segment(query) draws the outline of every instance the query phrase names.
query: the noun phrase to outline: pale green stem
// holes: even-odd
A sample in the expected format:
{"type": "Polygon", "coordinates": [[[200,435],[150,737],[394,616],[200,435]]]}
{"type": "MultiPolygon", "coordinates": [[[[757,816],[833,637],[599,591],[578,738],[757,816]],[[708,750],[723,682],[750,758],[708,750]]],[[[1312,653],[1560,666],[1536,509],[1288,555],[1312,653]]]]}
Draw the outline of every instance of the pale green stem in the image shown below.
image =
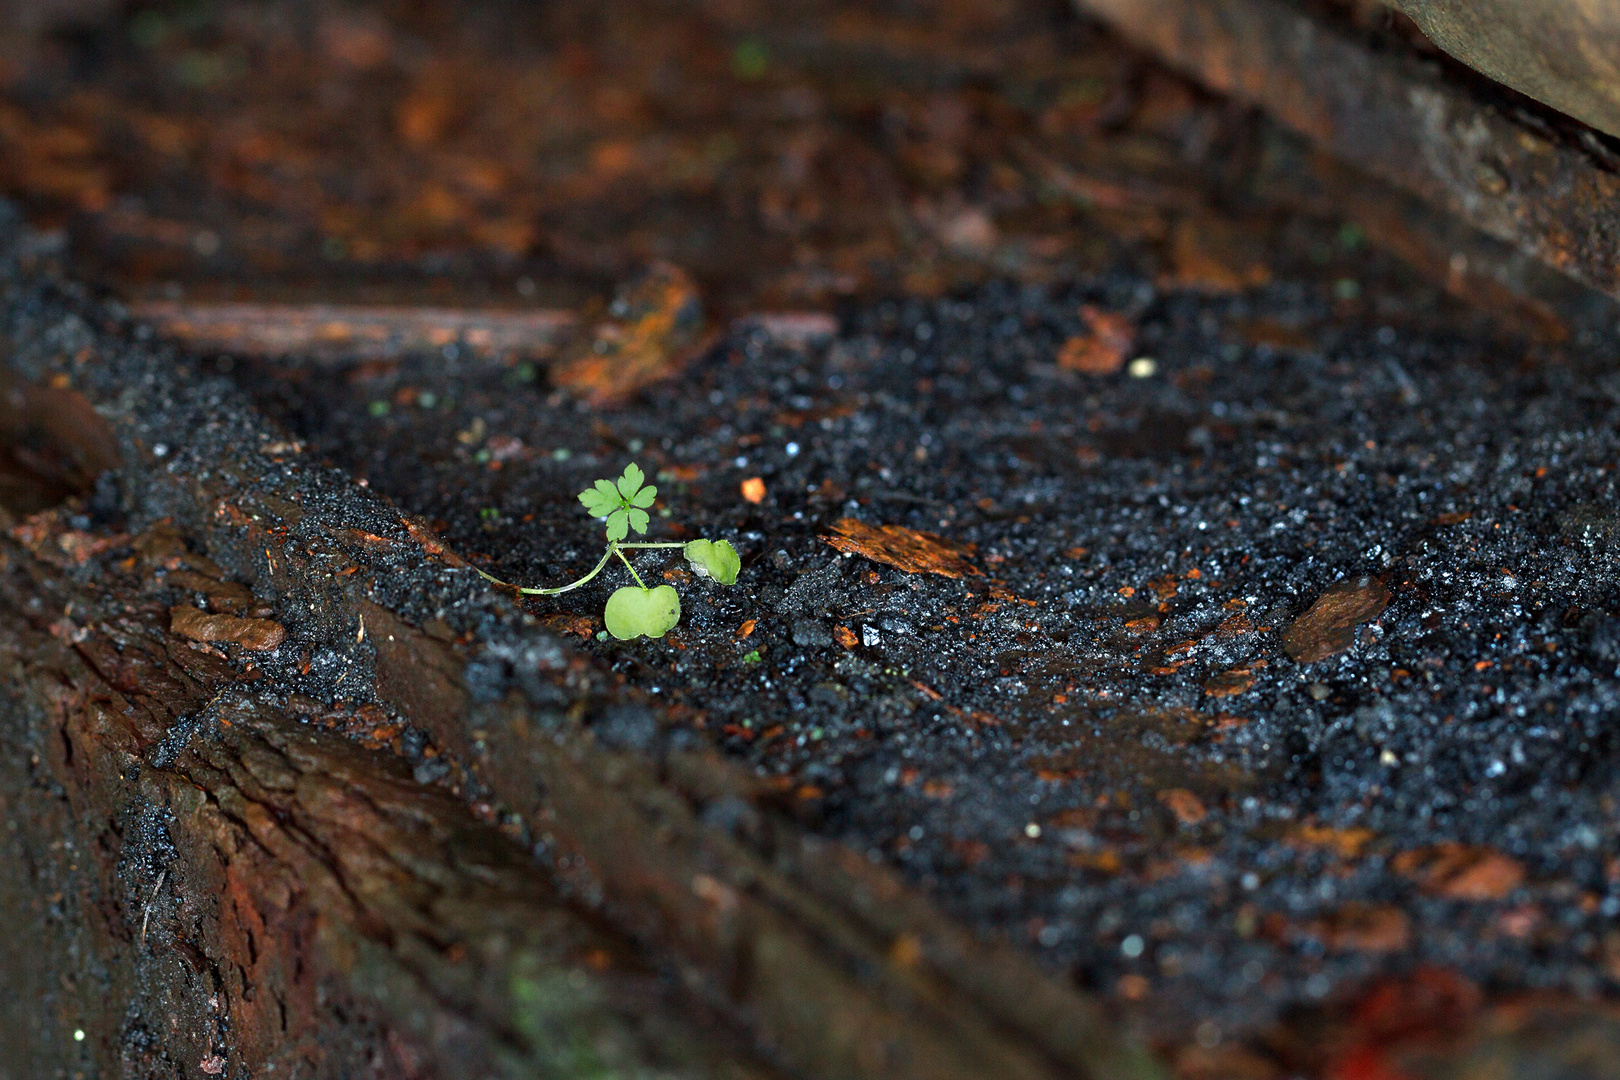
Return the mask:
{"type": "Polygon", "coordinates": [[[581,578],[565,586],[553,588],[533,587],[521,587],[497,578],[477,567],[471,567],[487,580],[498,585],[517,589],[521,595],[558,595],[581,587],[595,578],[613,555],[618,554],[640,586],[646,590],[645,583],[624,554],[622,549],[661,549],[684,548],[685,544],[681,542],[649,542],[621,543],[609,541],[607,550],[593,569],[581,578]]]}
{"type": "Polygon", "coordinates": [[[598,575],[614,553],[616,547],[610,543],[608,550],[592,570],[579,579],[565,586],[554,588],[530,587],[521,587],[497,578],[476,567],[472,568],[483,577],[496,584],[517,589],[523,595],[558,595],[579,588],[593,580],[598,575]]]}
{"type": "Polygon", "coordinates": [[[616,543],[609,543],[613,553],[618,554],[620,558],[642,589],[646,591],[648,587],[620,548],[620,545],[616,543]]]}

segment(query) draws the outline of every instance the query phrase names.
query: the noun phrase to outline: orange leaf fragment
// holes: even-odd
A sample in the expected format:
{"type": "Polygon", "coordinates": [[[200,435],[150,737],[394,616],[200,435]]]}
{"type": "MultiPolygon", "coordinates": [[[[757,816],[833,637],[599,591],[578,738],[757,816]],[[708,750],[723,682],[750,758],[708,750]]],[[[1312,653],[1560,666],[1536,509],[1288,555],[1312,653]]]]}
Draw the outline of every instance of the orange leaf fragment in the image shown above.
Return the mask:
{"type": "Polygon", "coordinates": [[[740,486],[740,492],[745,500],[753,504],[758,504],[763,501],[767,493],[766,485],[762,478],[756,476],[744,480],[740,486]]]}
{"type": "Polygon", "coordinates": [[[846,517],[833,524],[835,535],[821,538],[844,553],[857,554],[908,573],[932,573],[955,579],[967,576],[982,576],[982,572],[969,561],[975,546],[950,541],[931,533],[916,531],[895,525],[874,526],[846,517]]]}
{"type": "Polygon", "coordinates": [[[846,626],[840,625],[835,627],[833,635],[838,644],[847,649],[853,649],[858,643],[859,639],[852,629],[846,626]]]}

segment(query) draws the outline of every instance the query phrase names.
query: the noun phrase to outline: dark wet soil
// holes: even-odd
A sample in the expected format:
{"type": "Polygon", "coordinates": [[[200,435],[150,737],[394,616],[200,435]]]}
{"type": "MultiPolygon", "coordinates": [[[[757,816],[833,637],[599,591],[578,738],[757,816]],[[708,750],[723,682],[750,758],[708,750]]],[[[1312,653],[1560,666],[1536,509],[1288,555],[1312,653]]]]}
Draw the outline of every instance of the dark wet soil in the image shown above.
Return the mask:
{"type": "Polygon", "coordinates": [[[574,493],[636,460],[661,487],[649,539],[730,538],[744,557],[743,577],[731,590],[690,579],[679,559],[643,554],[638,566],[682,589],[684,618],[663,641],[598,641],[601,605],[624,571],[560,598],[520,601],[767,775],[817,828],[899,866],[972,925],[1016,940],[1086,985],[1152,1006],[1163,1032],[1254,1031],[1296,1006],[1351,997],[1378,974],[1438,964],[1496,990],[1613,991],[1620,969],[1616,796],[1620,794],[1620,516],[1615,499],[1620,382],[1580,360],[1540,361],[1495,338],[1385,326],[1320,286],[1277,284],[1238,297],[1169,292],[1124,272],[1054,288],[994,284],[943,300],[876,302],[846,310],[837,339],[804,345],[744,324],[683,376],[614,411],[590,408],[546,387],[543,372],[445,357],[363,367],[226,365],[261,405],[319,453],[438,527],[452,546],[503,579],[559,585],[594,565],[602,537],[574,493]],[[913,574],[835,550],[824,538],[844,518],[926,532],[974,547],[966,577],[913,574]],[[1138,332],[1132,363],[1114,375],[1083,376],[1055,364],[1064,341],[1089,332],[1081,304],[1127,314],[1138,332]],[[743,497],[750,478],[764,482],[762,502],[743,497]],[[1327,592],[1326,606],[1288,631],[1327,592]]]}

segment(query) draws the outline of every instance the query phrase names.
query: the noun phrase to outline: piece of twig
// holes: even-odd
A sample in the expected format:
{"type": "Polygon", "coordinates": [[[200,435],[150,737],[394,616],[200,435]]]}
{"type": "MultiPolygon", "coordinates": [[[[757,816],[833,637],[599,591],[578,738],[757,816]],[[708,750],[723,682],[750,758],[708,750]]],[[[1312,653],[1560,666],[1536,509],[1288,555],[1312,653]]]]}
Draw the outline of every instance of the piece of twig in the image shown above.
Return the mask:
{"type": "Polygon", "coordinates": [[[320,358],[389,359],[405,355],[438,352],[450,345],[476,355],[510,355],[534,358],[548,356],[576,325],[574,313],[555,309],[521,310],[327,305],[323,304],[217,303],[180,301],[152,301],[134,303],[129,310],[136,319],[152,324],[159,333],[196,349],[267,358],[307,356],[320,358]]]}
{"type": "Polygon", "coordinates": [[[143,917],[140,935],[140,947],[145,948],[147,930],[149,921],[151,908],[166,879],[167,871],[165,867],[160,873],[159,878],[143,910],[143,917]]]}

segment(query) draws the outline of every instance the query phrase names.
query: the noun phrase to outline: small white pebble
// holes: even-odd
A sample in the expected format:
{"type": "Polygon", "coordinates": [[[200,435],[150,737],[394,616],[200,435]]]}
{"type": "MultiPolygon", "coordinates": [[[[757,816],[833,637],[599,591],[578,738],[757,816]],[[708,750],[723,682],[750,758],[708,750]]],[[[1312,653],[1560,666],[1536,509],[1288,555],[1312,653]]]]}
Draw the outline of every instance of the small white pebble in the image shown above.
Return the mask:
{"type": "Polygon", "coordinates": [[[85,1032],[81,1029],[75,1029],[73,1035],[75,1042],[82,1042],[85,1038],[85,1032]]]}
{"type": "Polygon", "coordinates": [[[1134,358],[1129,363],[1127,369],[1128,374],[1134,378],[1149,378],[1157,373],[1158,367],[1156,359],[1146,356],[1134,358]]]}
{"type": "Polygon", "coordinates": [[[1140,957],[1145,950],[1145,943],[1143,938],[1135,933],[1124,938],[1120,947],[1123,956],[1133,959],[1140,957]]]}
{"type": "Polygon", "coordinates": [[[1036,823],[1032,822],[1025,825],[1024,832],[1026,836],[1032,839],[1036,839],[1040,837],[1042,833],[1041,827],[1036,823]]]}

